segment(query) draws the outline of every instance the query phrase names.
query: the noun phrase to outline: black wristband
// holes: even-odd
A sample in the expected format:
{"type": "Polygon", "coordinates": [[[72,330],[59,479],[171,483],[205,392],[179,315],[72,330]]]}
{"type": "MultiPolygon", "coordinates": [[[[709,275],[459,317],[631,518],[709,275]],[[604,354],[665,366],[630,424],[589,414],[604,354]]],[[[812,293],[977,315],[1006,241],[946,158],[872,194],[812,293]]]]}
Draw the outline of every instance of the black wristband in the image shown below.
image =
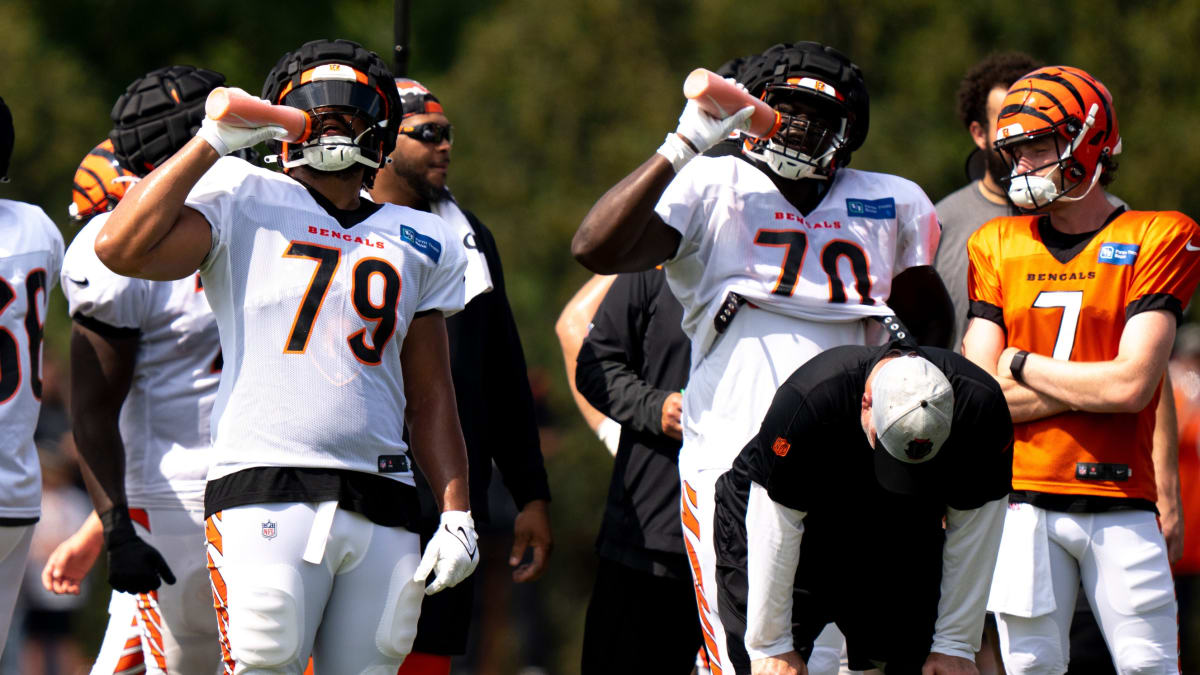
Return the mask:
{"type": "Polygon", "coordinates": [[[1010,362],[1010,370],[1012,378],[1018,382],[1024,384],[1023,371],[1029,352],[1025,350],[1020,350],[1013,357],[1010,362]]]}
{"type": "Polygon", "coordinates": [[[106,546],[110,549],[114,546],[138,537],[129,514],[128,507],[122,505],[118,505],[99,515],[103,530],[103,536],[106,546]]]}

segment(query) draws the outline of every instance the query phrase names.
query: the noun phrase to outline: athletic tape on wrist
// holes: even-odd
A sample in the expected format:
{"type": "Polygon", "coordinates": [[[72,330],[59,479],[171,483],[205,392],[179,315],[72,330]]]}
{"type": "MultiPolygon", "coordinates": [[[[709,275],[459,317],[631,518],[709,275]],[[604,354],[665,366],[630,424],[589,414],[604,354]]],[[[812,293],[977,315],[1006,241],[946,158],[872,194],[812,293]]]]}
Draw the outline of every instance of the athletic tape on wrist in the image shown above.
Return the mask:
{"type": "Polygon", "coordinates": [[[687,142],[680,137],[677,133],[672,132],[667,135],[663,143],[656,151],[671,163],[675,172],[678,173],[689,161],[699,154],[689,146],[687,142]]]}

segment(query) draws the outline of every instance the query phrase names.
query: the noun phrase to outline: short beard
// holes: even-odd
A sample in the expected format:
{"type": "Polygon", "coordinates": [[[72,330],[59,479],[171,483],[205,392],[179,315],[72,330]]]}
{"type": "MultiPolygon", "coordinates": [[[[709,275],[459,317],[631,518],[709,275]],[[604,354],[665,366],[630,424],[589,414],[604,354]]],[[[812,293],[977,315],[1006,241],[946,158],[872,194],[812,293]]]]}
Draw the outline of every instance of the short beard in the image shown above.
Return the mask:
{"type": "Polygon", "coordinates": [[[1011,175],[1011,169],[998,151],[992,148],[989,148],[984,151],[987,172],[995,183],[1003,187],[1007,186],[1009,178],[1011,175]]]}
{"type": "Polygon", "coordinates": [[[416,169],[409,164],[401,161],[393,161],[391,170],[412,189],[419,199],[431,204],[449,198],[450,194],[448,188],[435,186],[425,177],[424,173],[416,169]]]}

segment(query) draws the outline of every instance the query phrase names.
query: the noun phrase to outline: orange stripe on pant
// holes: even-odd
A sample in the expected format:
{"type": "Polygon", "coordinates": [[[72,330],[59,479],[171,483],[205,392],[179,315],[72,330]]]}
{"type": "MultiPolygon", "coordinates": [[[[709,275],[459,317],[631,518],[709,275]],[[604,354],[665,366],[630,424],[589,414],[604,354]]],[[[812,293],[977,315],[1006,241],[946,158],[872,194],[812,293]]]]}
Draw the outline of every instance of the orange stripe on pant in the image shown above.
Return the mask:
{"type": "Polygon", "coordinates": [[[233,675],[237,663],[232,657],[228,636],[229,628],[229,620],[227,600],[227,586],[214,561],[214,552],[219,556],[223,555],[223,545],[222,538],[218,525],[221,519],[221,512],[217,512],[206,520],[206,537],[209,547],[207,554],[207,567],[209,571],[215,609],[219,632],[219,642],[222,654],[223,672],[227,675],[233,675]]]}
{"type": "Polygon", "coordinates": [[[137,619],[135,615],[131,620],[130,626],[136,633],[127,639],[112,675],[137,675],[146,672],[140,632],[137,619]]]}
{"type": "Polygon", "coordinates": [[[143,637],[148,646],[150,655],[159,669],[164,673],[168,672],[165,656],[164,642],[161,630],[161,617],[157,608],[157,591],[153,591],[138,595],[138,609],[141,619],[140,623],[143,637]]]}
{"type": "MultiPolygon", "coordinates": [[[[722,671],[716,664],[722,659],[714,637],[714,630],[708,616],[711,610],[705,595],[699,560],[690,539],[685,534],[683,538],[686,550],[692,569],[694,581],[694,590],[697,602],[697,611],[702,624],[702,631],[705,645],[710,655],[710,668],[713,675],[720,675],[722,671]]],[[[700,540],[699,523],[689,507],[698,507],[697,493],[685,480],[683,483],[684,493],[681,497],[681,520],[684,528],[700,540]]]]}

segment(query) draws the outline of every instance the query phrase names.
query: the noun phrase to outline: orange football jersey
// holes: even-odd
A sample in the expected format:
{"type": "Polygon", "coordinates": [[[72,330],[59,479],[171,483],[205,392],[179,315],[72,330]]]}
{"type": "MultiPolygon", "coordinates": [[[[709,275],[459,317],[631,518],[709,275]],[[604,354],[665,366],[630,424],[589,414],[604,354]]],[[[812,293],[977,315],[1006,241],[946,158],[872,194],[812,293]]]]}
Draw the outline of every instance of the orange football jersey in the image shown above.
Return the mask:
{"type": "MultiPolygon", "coordinates": [[[[1001,323],[1007,334],[1007,345],[1043,355],[1080,362],[1112,360],[1117,356],[1120,338],[1128,318],[1142,311],[1167,310],[1179,316],[1192,297],[1200,277],[1200,226],[1180,212],[1125,212],[1115,217],[1066,262],[1059,261],[1047,246],[1039,229],[1039,216],[994,218],[973,234],[968,243],[969,273],[967,282],[972,314],[1001,323]]],[[[1145,409],[1135,414],[1108,414],[1071,412],[1015,425],[1013,489],[1047,493],[1156,500],[1156,487],[1150,449],[1159,391],[1145,409]],[[1128,467],[1127,475],[1111,476],[1111,468],[1098,465],[1128,467]]]]}

